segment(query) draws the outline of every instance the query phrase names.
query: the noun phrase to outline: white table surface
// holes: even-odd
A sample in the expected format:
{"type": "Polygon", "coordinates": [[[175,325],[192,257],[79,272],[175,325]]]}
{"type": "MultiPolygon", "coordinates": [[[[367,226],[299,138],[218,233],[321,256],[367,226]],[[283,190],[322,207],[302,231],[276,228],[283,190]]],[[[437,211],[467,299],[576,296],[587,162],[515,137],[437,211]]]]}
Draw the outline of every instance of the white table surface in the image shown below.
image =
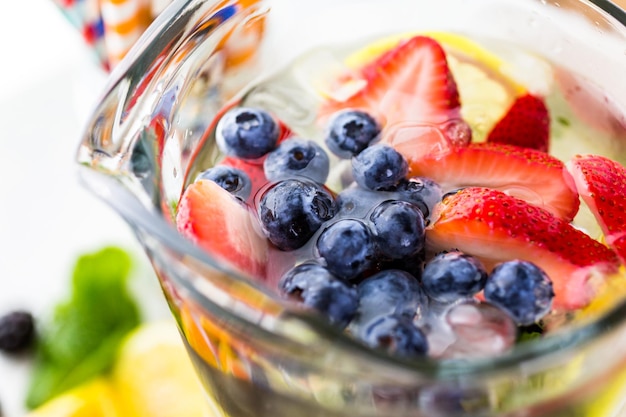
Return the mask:
{"type": "MultiPolygon", "coordinates": [[[[3,1],[0,25],[0,153],[0,315],[17,308],[31,310],[39,320],[46,316],[55,304],[68,294],[70,276],[76,256],[82,252],[96,250],[107,244],[121,245],[135,253],[145,270],[136,283],[154,297],[147,305],[146,318],[167,317],[156,280],[147,266],[147,261],[127,226],[106,206],[78,184],[74,156],[83,126],[105,83],[106,75],[97,66],[76,32],[65,20],[50,0],[3,1]]],[[[11,356],[0,353],[0,405],[5,417],[17,417],[24,415],[23,400],[29,377],[30,365],[28,358],[11,356]]]]}

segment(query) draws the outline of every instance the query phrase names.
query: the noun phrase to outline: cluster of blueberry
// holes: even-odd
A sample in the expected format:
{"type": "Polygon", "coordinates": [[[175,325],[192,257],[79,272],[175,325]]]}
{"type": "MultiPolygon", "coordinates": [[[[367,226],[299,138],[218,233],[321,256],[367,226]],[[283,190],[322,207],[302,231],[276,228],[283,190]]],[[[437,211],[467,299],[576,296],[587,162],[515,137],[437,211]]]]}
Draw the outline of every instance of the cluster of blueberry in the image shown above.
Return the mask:
{"type": "MultiPolygon", "coordinates": [[[[302,261],[280,278],[280,288],[283,293],[322,313],[334,325],[348,329],[351,334],[368,345],[402,356],[422,355],[428,352],[427,336],[418,325],[428,322],[429,304],[449,305],[474,298],[481,290],[488,302],[506,311],[519,326],[534,323],[550,310],[553,294],[551,282],[543,272],[528,262],[510,261],[495,268],[489,276],[479,259],[456,251],[442,253],[425,262],[425,230],[433,207],[442,197],[442,190],[433,181],[423,178],[407,178],[408,163],[394,148],[376,142],[381,130],[379,124],[368,113],[348,109],[338,113],[331,119],[325,138],[326,147],[338,157],[351,160],[352,185],[336,194],[324,187],[330,168],[329,155],[316,141],[292,137],[279,142],[280,128],[271,115],[261,109],[241,107],[227,112],[217,125],[216,141],[223,154],[247,160],[262,160],[268,183],[255,197],[255,206],[263,233],[281,251],[297,251],[302,261]]],[[[226,166],[216,166],[200,174],[199,178],[213,180],[244,201],[250,197],[252,183],[244,171],[226,166]]]]}

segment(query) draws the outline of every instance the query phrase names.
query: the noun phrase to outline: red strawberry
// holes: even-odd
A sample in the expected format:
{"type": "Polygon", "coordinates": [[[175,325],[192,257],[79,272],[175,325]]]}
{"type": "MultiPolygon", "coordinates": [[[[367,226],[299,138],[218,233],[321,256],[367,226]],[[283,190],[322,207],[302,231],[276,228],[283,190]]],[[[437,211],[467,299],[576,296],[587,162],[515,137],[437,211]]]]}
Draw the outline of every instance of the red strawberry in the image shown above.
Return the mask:
{"type": "Polygon", "coordinates": [[[464,187],[478,186],[497,189],[536,205],[541,206],[553,214],[567,221],[571,221],[579,209],[579,200],[573,180],[562,161],[545,153],[536,150],[507,145],[484,143],[473,143],[465,147],[453,147],[445,151],[423,155],[419,158],[411,158],[412,150],[401,146],[395,147],[409,159],[410,175],[430,178],[440,184],[444,192],[464,187]]]}
{"type": "Polygon", "coordinates": [[[212,181],[202,180],[190,184],[186,189],[179,203],[176,218],[177,229],[184,236],[214,256],[245,273],[255,278],[265,279],[268,257],[268,244],[266,238],[255,231],[256,221],[252,212],[236,198],[212,181]]]}
{"type": "Polygon", "coordinates": [[[338,92],[345,86],[362,85],[362,87],[345,99],[333,98],[323,104],[319,112],[324,117],[344,108],[357,108],[366,110],[374,115],[382,118],[385,125],[406,122],[417,122],[431,124],[437,124],[460,118],[460,104],[458,90],[448,65],[444,50],[435,40],[422,36],[417,36],[400,42],[396,47],[384,53],[372,62],[364,66],[356,73],[339,80],[338,92]]]}
{"type": "Polygon", "coordinates": [[[555,290],[554,308],[575,309],[586,305],[594,294],[594,286],[599,282],[595,279],[614,272],[619,268],[619,261],[613,251],[542,208],[528,204],[524,201],[495,190],[484,188],[468,188],[446,198],[437,209],[437,218],[427,231],[427,241],[430,248],[437,251],[455,248],[478,257],[489,266],[506,260],[519,259],[533,262],[550,276],[555,290]]]}
{"type": "Polygon", "coordinates": [[[534,149],[545,152],[548,152],[549,140],[550,119],[548,110],[543,99],[530,94],[526,94],[517,98],[503,118],[497,123],[487,137],[487,142],[509,144],[534,149]]]}
{"type": "Polygon", "coordinates": [[[578,191],[595,216],[604,234],[607,244],[611,247],[620,255],[622,262],[626,264],[626,169],[618,163],[603,156],[591,155],[582,156],[578,155],[566,164],[573,175],[578,191]]]}

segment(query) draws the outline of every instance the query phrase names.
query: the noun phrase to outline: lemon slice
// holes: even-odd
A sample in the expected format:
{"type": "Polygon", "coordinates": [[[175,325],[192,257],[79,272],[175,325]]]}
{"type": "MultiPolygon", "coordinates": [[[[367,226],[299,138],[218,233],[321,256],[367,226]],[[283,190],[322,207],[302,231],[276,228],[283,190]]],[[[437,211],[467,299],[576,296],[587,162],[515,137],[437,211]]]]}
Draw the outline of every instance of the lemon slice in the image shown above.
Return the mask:
{"type": "MultiPolygon", "coordinates": [[[[511,71],[508,64],[493,53],[479,44],[467,38],[457,34],[445,32],[425,32],[420,34],[434,39],[440,43],[447,53],[449,66],[457,85],[462,105],[461,112],[463,119],[469,124],[472,129],[474,141],[484,141],[487,135],[493,127],[503,116],[516,98],[526,92],[525,87],[509,75],[511,71]]],[[[404,33],[384,38],[369,44],[346,58],[345,63],[350,69],[356,69],[372,61],[377,57],[395,46],[399,41],[418,35],[415,33],[404,33]]]]}
{"type": "Polygon", "coordinates": [[[121,401],[129,416],[140,417],[204,417],[214,415],[209,409],[209,403],[192,366],[179,334],[174,324],[168,321],[147,324],[130,334],[121,347],[111,378],[121,401]]]}
{"type": "Polygon", "coordinates": [[[114,389],[109,381],[105,379],[98,378],[77,387],[47,402],[28,414],[27,417],[121,417],[127,415],[121,408],[118,403],[114,389]]]}

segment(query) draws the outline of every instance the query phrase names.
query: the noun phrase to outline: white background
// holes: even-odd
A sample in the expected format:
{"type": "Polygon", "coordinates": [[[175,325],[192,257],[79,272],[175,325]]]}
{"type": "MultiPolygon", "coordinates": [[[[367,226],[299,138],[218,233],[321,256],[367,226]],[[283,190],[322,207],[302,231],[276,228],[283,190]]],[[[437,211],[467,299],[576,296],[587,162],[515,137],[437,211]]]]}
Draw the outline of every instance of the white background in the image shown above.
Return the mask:
{"type": "MultiPolygon", "coordinates": [[[[98,67],[76,31],[64,19],[51,0],[2,1],[0,17],[0,311],[0,315],[17,308],[31,310],[41,322],[50,313],[52,306],[66,296],[73,264],[79,253],[96,250],[106,244],[121,245],[135,253],[143,270],[136,281],[144,293],[154,296],[157,305],[149,304],[147,318],[163,315],[164,310],[156,281],[129,229],[111,210],[78,184],[74,156],[84,124],[104,85],[107,76],[98,67]]],[[[5,417],[23,416],[23,397],[29,376],[30,358],[0,354],[0,405],[5,417]]]]}

